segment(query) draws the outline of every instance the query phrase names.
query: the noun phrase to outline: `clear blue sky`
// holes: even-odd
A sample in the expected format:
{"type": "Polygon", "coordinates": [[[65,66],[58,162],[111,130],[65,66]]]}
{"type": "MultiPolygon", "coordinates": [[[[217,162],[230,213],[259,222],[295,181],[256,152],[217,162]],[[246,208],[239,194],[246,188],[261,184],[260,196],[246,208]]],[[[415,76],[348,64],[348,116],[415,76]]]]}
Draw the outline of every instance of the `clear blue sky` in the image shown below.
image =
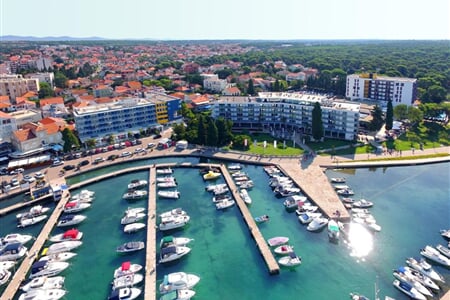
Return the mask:
{"type": "Polygon", "coordinates": [[[0,35],[43,36],[101,37],[123,39],[137,39],[141,38],[177,40],[184,39],[450,39],[450,0],[444,0],[311,0],[126,0],[0,0],[0,35]]]}

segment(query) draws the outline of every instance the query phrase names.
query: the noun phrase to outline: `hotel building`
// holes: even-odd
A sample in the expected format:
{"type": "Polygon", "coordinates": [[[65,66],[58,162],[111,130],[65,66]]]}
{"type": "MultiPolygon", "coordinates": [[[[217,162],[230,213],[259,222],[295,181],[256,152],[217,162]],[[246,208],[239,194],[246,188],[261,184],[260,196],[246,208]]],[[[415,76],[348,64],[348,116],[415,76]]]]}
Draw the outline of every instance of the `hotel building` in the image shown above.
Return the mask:
{"type": "Polygon", "coordinates": [[[213,103],[212,110],[212,117],[217,118],[221,117],[232,120],[234,129],[247,130],[265,130],[269,131],[280,130],[288,132],[296,132],[304,134],[311,134],[312,126],[312,111],[316,102],[320,103],[322,111],[322,118],[324,129],[324,137],[348,140],[354,140],[357,135],[359,120],[359,104],[334,99],[321,95],[302,93],[282,93],[264,92],[255,97],[222,97],[217,101],[213,103]]]}
{"type": "Polygon", "coordinates": [[[363,74],[353,74],[347,76],[346,91],[346,97],[352,100],[374,100],[381,101],[380,106],[386,106],[386,104],[390,99],[394,106],[401,104],[412,105],[417,95],[417,79],[411,78],[386,77],[371,73],[367,73],[363,74]]]}
{"type": "Polygon", "coordinates": [[[35,78],[25,78],[21,75],[12,75],[0,74],[0,96],[8,96],[15,104],[15,99],[30,91],[39,92],[39,80],[35,78]]]}

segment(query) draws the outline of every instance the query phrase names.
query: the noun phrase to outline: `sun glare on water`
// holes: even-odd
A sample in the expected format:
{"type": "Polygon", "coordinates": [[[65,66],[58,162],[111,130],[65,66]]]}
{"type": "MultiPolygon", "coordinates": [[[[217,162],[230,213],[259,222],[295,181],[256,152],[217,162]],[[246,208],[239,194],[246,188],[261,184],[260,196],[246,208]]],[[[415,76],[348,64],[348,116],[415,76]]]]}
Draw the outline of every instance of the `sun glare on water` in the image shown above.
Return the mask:
{"type": "Polygon", "coordinates": [[[373,237],[370,231],[360,224],[356,223],[351,223],[349,230],[349,244],[351,251],[350,255],[356,257],[363,259],[365,257],[372,251],[373,247],[373,237]]]}

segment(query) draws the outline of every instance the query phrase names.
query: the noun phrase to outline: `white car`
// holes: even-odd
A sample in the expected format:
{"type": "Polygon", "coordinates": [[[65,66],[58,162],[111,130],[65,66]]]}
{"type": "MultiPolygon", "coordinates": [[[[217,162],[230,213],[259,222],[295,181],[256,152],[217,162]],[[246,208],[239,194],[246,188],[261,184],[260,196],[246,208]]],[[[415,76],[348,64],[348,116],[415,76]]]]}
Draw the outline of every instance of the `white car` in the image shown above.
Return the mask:
{"type": "Polygon", "coordinates": [[[127,152],[122,152],[120,156],[122,157],[126,157],[131,156],[131,152],[125,151],[127,152]]]}
{"type": "Polygon", "coordinates": [[[136,154],[141,153],[145,151],[143,148],[136,148],[134,152],[136,154]]]}
{"type": "Polygon", "coordinates": [[[100,163],[105,161],[106,160],[102,157],[98,157],[94,159],[93,163],[95,164],[100,163]]]}
{"type": "Polygon", "coordinates": [[[52,164],[52,166],[57,166],[65,164],[64,163],[64,161],[60,160],[54,160],[52,164]]]}
{"type": "Polygon", "coordinates": [[[23,178],[23,180],[28,181],[26,182],[31,183],[37,180],[36,179],[36,178],[32,176],[28,175],[24,175],[23,178]]]}
{"type": "Polygon", "coordinates": [[[44,179],[45,175],[40,172],[36,172],[34,175],[35,178],[38,179],[44,179]]]}

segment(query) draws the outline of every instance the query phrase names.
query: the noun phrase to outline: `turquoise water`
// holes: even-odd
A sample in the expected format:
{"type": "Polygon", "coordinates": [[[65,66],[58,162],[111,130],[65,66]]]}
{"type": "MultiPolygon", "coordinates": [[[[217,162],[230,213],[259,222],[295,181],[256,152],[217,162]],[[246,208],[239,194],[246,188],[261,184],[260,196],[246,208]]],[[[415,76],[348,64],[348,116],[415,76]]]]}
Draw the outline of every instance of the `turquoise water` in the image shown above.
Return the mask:
{"type": "MultiPolygon", "coordinates": [[[[377,278],[381,296],[388,295],[397,299],[407,299],[392,286],[392,269],[404,264],[405,258],[411,256],[419,257],[419,249],[427,244],[446,243],[438,233],[441,228],[450,228],[449,163],[423,166],[348,170],[327,172],[328,177],[344,176],[356,193],[355,198],[363,197],[375,202],[372,212],[383,229],[373,236],[373,248],[366,257],[354,257],[347,243],[341,240],[339,244],[329,243],[326,232],[310,233],[299,223],[294,214],[285,211],[281,199],[275,198],[267,183],[269,179],[261,167],[248,165],[244,169],[257,184],[249,193],[253,200],[250,210],[254,216],[269,214],[270,221],[259,226],[265,238],[282,235],[290,237],[290,242],[303,260],[302,265],[293,270],[283,269],[279,276],[270,276],[236,206],[223,212],[217,211],[211,201],[211,195],[203,190],[205,185],[197,169],[176,169],[175,174],[182,197],[178,200],[157,200],[158,213],[180,206],[191,215],[191,223],[184,229],[173,232],[174,235],[194,238],[191,253],[176,263],[157,266],[158,284],[166,273],[181,271],[198,274],[202,281],[195,287],[197,299],[347,299],[349,292],[361,292],[373,299],[374,285],[377,278]]],[[[106,299],[109,292],[113,271],[123,261],[129,259],[133,262],[144,264],[144,252],[125,256],[116,255],[115,247],[129,240],[145,240],[145,233],[123,234],[120,219],[127,206],[146,206],[145,200],[128,203],[120,198],[128,182],[135,178],[148,179],[148,172],[139,172],[114,178],[84,187],[96,191],[96,198],[91,208],[84,213],[89,218],[78,227],[84,234],[84,242],[70,268],[63,273],[66,277],[67,299],[106,299]]],[[[0,235],[16,231],[14,216],[1,217],[0,235]]],[[[120,168],[116,166],[70,179],[71,183],[120,168]]],[[[198,159],[167,159],[151,160],[155,163],[174,161],[198,162],[198,159]]],[[[37,234],[41,225],[20,230],[28,233],[37,234]]],[[[450,271],[440,267],[436,267],[446,278],[450,283],[450,271]]],[[[52,235],[63,231],[56,228],[52,235]]],[[[162,235],[158,232],[157,243],[162,235]]]]}

